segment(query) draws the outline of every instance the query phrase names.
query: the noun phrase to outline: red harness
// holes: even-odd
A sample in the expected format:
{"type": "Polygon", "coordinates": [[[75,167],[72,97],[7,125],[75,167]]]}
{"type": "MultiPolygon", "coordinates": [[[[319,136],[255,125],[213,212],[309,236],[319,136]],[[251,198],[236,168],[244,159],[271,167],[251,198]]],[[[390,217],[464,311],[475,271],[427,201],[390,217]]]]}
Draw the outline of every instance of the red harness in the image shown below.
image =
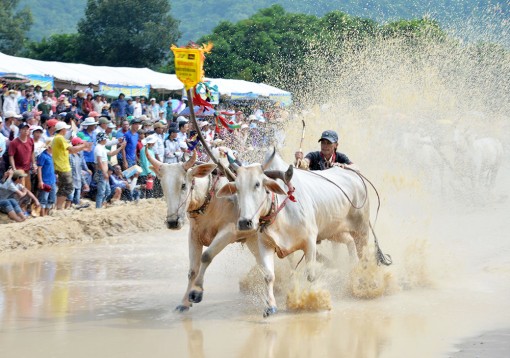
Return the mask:
{"type": "Polygon", "coordinates": [[[290,182],[288,185],[289,190],[288,190],[286,198],[283,201],[278,207],[278,202],[277,196],[273,193],[271,193],[271,206],[268,214],[259,218],[260,232],[261,232],[268,226],[272,224],[275,220],[277,215],[286,205],[289,200],[293,202],[297,202],[297,201],[293,194],[295,189],[290,182]]]}

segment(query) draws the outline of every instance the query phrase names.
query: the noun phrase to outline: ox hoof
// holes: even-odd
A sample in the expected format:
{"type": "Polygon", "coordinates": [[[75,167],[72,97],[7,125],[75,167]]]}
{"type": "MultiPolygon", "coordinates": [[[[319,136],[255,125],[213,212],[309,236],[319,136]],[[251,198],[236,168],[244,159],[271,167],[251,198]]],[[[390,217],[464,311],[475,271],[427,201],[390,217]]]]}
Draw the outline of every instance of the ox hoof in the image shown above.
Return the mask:
{"type": "Polygon", "coordinates": [[[180,305],[176,307],[175,310],[176,311],[180,313],[186,312],[189,311],[190,307],[184,305],[180,305]]]}
{"type": "Polygon", "coordinates": [[[266,308],[263,314],[263,317],[266,318],[277,313],[277,308],[273,306],[271,307],[266,308]]]}
{"type": "Polygon", "coordinates": [[[194,290],[189,293],[189,299],[191,302],[198,303],[202,301],[203,296],[203,292],[202,291],[198,291],[194,290]]]}

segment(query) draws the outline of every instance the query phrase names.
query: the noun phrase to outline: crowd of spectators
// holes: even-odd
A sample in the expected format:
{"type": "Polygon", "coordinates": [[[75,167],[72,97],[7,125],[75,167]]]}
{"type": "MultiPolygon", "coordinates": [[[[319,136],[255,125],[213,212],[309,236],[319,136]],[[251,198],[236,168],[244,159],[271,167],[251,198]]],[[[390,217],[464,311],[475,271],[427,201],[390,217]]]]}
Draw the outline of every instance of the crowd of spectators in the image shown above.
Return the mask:
{"type": "Polygon", "coordinates": [[[174,113],[171,100],[161,101],[152,98],[147,102],[144,97],[129,98],[121,94],[110,103],[107,99],[94,91],[91,83],[86,89],[73,93],[66,89],[59,92],[43,90],[38,86],[29,86],[23,89],[3,87],[0,96],[0,211],[16,221],[24,221],[27,217],[51,215],[52,210],[77,209],[86,208],[92,200],[98,209],[124,201],[136,201],[146,198],[157,198],[163,195],[160,183],[152,169],[146,156],[145,146],[153,157],[164,163],[175,163],[187,160],[195,146],[201,160],[208,160],[200,145],[196,146],[197,131],[201,131],[209,146],[227,146],[235,150],[241,159],[245,153],[283,141],[284,133],[281,129],[280,113],[273,111],[264,112],[257,107],[248,109],[248,114],[238,109],[220,108],[215,113],[220,113],[227,125],[217,125],[215,116],[199,118],[198,128],[193,128],[187,118],[174,113]]]}

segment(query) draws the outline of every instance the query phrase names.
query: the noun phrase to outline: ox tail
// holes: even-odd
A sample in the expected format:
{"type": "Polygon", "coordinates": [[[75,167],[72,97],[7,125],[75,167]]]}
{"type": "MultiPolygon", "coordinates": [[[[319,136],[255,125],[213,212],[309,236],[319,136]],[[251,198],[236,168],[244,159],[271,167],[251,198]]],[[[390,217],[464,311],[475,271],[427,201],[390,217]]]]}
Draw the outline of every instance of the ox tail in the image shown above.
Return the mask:
{"type": "Polygon", "coordinates": [[[377,263],[378,265],[382,264],[386,266],[388,266],[392,264],[392,259],[390,255],[388,254],[384,254],[380,248],[379,246],[377,237],[371,223],[369,221],[369,226],[374,237],[374,241],[376,252],[376,257],[377,263]]]}

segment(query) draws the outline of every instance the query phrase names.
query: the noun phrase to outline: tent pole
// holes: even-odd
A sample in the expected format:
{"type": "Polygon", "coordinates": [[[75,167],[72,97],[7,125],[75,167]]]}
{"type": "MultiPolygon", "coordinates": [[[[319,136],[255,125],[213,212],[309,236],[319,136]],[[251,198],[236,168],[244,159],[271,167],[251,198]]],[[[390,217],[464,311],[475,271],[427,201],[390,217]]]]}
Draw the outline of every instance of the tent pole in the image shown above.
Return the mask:
{"type": "Polygon", "coordinates": [[[223,171],[229,180],[230,181],[235,181],[235,175],[231,172],[229,168],[224,166],[212,153],[210,149],[204,139],[201,132],[195,117],[194,109],[193,100],[191,89],[187,89],[188,102],[189,100],[190,116],[191,120],[195,128],[196,128],[198,137],[208,155],[214,163],[220,167],[223,171]]]}

